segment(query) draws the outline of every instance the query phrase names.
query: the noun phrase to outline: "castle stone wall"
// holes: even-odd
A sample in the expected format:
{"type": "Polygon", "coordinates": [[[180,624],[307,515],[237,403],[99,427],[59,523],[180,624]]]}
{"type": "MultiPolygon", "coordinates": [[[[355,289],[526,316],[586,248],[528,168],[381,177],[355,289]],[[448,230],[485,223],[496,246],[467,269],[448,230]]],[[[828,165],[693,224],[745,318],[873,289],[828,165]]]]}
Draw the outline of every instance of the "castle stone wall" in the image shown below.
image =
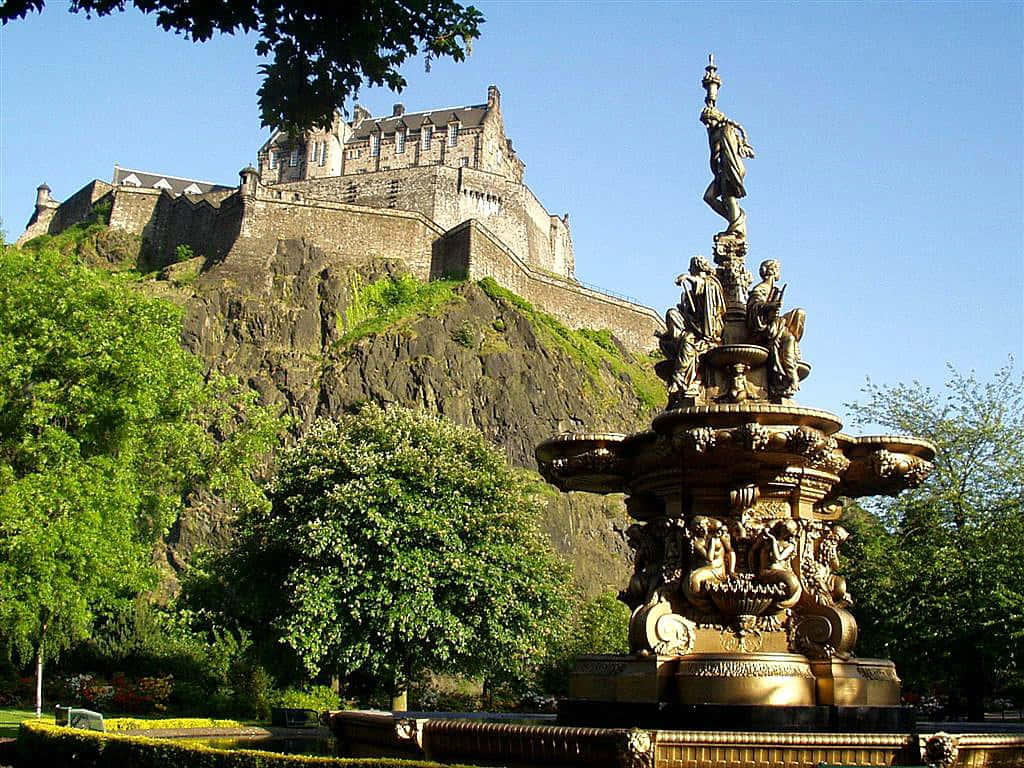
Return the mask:
{"type": "Polygon", "coordinates": [[[188,245],[196,256],[200,255],[210,258],[221,258],[227,253],[237,236],[240,228],[242,208],[239,196],[235,193],[216,206],[207,199],[192,200],[187,196],[172,197],[168,195],[162,196],[155,209],[151,241],[158,263],[170,263],[176,259],[176,250],[179,245],[188,245]]]}
{"type": "Polygon", "coordinates": [[[573,328],[609,329],[627,346],[635,351],[649,351],[655,348],[655,332],[664,329],[663,318],[652,309],[592,290],[571,282],[533,270],[500,242],[497,237],[478,222],[471,220],[445,234],[446,257],[456,264],[462,258],[468,259],[468,277],[472,279],[491,277],[502,285],[573,328]]]}
{"type": "Polygon", "coordinates": [[[86,219],[96,203],[114,189],[112,185],[99,180],[93,180],[56,207],[34,212],[23,234],[18,238],[17,243],[21,244],[36,237],[47,234],[56,234],[86,219]]]}
{"type": "Polygon", "coordinates": [[[261,239],[301,239],[359,262],[371,258],[391,259],[404,261],[413,275],[422,280],[429,280],[432,275],[434,244],[444,232],[423,215],[415,212],[381,210],[319,200],[277,200],[260,195],[244,199],[244,212],[239,233],[241,237],[261,239]]]}
{"type": "Polygon", "coordinates": [[[140,234],[146,240],[154,241],[155,211],[164,193],[160,190],[122,186],[116,189],[109,224],[111,228],[140,234]]]}
{"type": "Polygon", "coordinates": [[[497,174],[471,169],[438,165],[424,168],[405,168],[369,173],[294,182],[268,187],[263,194],[283,200],[293,199],[296,193],[306,198],[377,208],[420,212],[446,230],[472,219],[479,220],[521,258],[537,268],[568,277],[572,276],[574,268],[571,237],[566,223],[557,217],[550,216],[528,187],[497,174]]]}

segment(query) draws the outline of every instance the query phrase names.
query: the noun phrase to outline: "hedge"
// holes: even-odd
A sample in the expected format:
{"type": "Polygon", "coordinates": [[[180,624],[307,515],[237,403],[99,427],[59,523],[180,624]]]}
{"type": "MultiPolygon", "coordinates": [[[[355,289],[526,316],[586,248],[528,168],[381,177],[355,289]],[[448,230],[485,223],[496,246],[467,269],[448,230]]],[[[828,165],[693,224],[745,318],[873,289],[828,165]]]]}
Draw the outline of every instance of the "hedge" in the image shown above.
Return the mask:
{"type": "MultiPolygon", "coordinates": [[[[191,768],[308,768],[315,766],[326,768],[447,768],[441,764],[429,761],[388,758],[340,758],[287,755],[255,750],[227,750],[179,743],[173,740],[121,735],[61,727],[46,722],[26,721],[21,724],[17,744],[21,764],[27,766],[45,765],[49,768],[167,768],[171,766],[187,766],[191,768]]],[[[472,768],[467,766],[449,768],[472,768]]]]}
{"type": "Polygon", "coordinates": [[[146,729],[156,730],[173,729],[220,728],[240,728],[246,726],[237,720],[204,718],[161,718],[149,719],[120,717],[105,719],[105,725],[108,732],[117,732],[146,729]]]}

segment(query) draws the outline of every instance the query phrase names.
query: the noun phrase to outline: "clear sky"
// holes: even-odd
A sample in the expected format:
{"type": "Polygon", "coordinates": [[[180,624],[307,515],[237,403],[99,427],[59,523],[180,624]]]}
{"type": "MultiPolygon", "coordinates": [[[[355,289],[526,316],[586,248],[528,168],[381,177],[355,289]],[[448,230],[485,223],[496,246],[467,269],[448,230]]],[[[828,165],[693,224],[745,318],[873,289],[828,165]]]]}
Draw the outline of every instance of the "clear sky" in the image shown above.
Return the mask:
{"type": "MultiPolygon", "coordinates": [[[[660,311],[678,300],[673,279],[696,253],[708,254],[722,222],[700,199],[710,178],[705,130],[698,120],[707,53],[714,50],[723,84],[717,105],[746,128],[758,156],[747,163],[747,209],[752,272],[763,258],[781,259],[787,303],[809,312],[802,353],[813,369],[797,400],[841,413],[869,376],[877,382],[919,381],[941,389],[947,362],[986,377],[1012,354],[1024,365],[1024,123],[1024,3],[863,3],[485,2],[476,3],[488,20],[470,58],[462,64],[436,61],[428,74],[420,58],[406,65],[407,91],[365,90],[359,100],[378,116],[401,100],[410,111],[483,102],[490,82],[500,86],[508,134],[527,166],[526,181],[552,213],[570,212],[578,279],[633,296],[660,311]]],[[[10,239],[19,235],[32,211],[36,185],[45,181],[62,200],[93,178],[111,179],[113,164],[234,185],[269,133],[260,127],[256,102],[259,62],[250,37],[226,37],[199,46],[162,31],[135,10],[91,21],[52,1],[44,12],[0,30],[0,217],[10,239]]]]}

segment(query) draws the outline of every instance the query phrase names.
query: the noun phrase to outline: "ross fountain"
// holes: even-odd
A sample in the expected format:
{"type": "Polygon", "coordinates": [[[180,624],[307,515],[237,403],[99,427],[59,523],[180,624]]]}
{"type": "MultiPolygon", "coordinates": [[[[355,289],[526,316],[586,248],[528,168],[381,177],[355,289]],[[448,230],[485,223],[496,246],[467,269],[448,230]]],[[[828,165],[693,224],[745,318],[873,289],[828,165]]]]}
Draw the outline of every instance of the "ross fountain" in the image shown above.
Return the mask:
{"type": "Polygon", "coordinates": [[[911,710],[900,706],[900,681],[891,660],[856,657],[857,625],[837,554],[849,534],[839,523],[841,498],[897,493],[923,482],[936,452],[928,441],[904,435],[850,436],[832,413],[795,404],[793,398],[811,368],[799,355],[807,316],[800,308],[785,310],[780,262],[763,260],[756,285],[746,266],[748,251],[746,216],[738,201],[746,195],[744,159],[755,156],[745,130],[716,107],[721,80],[711,55],[702,83],[707,94],[700,118],[708,132],[713,178],[703,198],[728,224],[713,240],[713,260],[697,255],[675,282],[682,289],[678,305],[667,311],[656,372],[667,383],[667,405],[646,431],[630,434],[562,434],[537,446],[536,455],[543,477],[563,491],[625,494],[628,513],[636,522],[626,531],[634,556],[634,572],[620,597],[631,609],[628,655],[593,655],[577,659],[556,725],[523,725],[425,717],[400,719],[398,725],[371,715],[348,715],[335,721],[335,731],[350,743],[380,743],[380,733],[398,733],[410,754],[482,764],[625,766],[632,768],[720,766],[811,766],[819,763],[1024,765],[1024,736],[918,734],[911,710]]]}

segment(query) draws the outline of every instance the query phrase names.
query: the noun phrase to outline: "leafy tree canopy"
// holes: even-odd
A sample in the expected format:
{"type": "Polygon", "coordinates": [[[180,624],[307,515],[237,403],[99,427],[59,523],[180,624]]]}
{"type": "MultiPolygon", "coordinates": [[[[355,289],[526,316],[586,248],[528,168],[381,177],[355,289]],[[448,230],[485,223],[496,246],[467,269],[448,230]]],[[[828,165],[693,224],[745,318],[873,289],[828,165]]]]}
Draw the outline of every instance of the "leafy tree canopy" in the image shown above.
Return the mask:
{"type": "Polygon", "coordinates": [[[984,697],[997,688],[1008,690],[1015,685],[1023,695],[1024,613],[1024,390],[1024,380],[1008,364],[988,382],[953,371],[943,394],[917,384],[866,387],[867,401],[850,406],[861,424],[879,424],[898,433],[922,436],[934,441],[938,449],[934,472],[921,487],[891,499],[872,500],[867,509],[852,506],[846,510],[846,523],[855,534],[850,541],[851,586],[859,601],[858,614],[863,625],[861,652],[893,657],[906,682],[917,689],[936,689],[967,705],[973,718],[983,714],[984,697]]]}
{"type": "MultiPolygon", "coordinates": [[[[131,0],[131,4],[144,13],[156,15],[157,25],[199,43],[211,39],[216,33],[257,32],[256,53],[272,60],[260,67],[264,78],[258,94],[263,125],[299,131],[317,124],[329,127],[336,109],[364,83],[402,90],[407,82],[398,70],[408,57],[423,51],[428,58],[447,56],[458,62],[464,59],[484,20],[478,9],[450,0],[350,0],[326,3],[307,0],[131,0]]],[[[70,11],[103,16],[124,9],[128,0],[70,0],[70,11]]],[[[5,23],[43,9],[46,0],[7,0],[0,8],[0,19],[5,23]]]]}
{"type": "Polygon", "coordinates": [[[325,672],[372,679],[384,690],[396,694],[428,670],[509,679],[525,673],[539,658],[568,608],[569,573],[539,533],[537,500],[526,494],[505,460],[477,433],[419,411],[368,405],[336,422],[319,422],[298,444],[279,458],[278,473],[269,490],[273,509],[249,512],[240,522],[233,551],[221,564],[220,578],[252,625],[273,625],[280,641],[293,649],[310,676],[325,672]]]}
{"type": "Polygon", "coordinates": [[[0,252],[0,644],[20,659],[35,652],[38,664],[87,632],[95,610],[106,610],[153,584],[153,544],[175,517],[189,491],[203,486],[245,505],[267,503],[249,474],[254,462],[276,442],[278,421],[254,404],[253,396],[220,376],[205,377],[197,359],[180,347],[181,311],[167,302],[148,298],[131,285],[133,277],[93,271],[53,249],[23,250],[4,246],[0,252]]]}

